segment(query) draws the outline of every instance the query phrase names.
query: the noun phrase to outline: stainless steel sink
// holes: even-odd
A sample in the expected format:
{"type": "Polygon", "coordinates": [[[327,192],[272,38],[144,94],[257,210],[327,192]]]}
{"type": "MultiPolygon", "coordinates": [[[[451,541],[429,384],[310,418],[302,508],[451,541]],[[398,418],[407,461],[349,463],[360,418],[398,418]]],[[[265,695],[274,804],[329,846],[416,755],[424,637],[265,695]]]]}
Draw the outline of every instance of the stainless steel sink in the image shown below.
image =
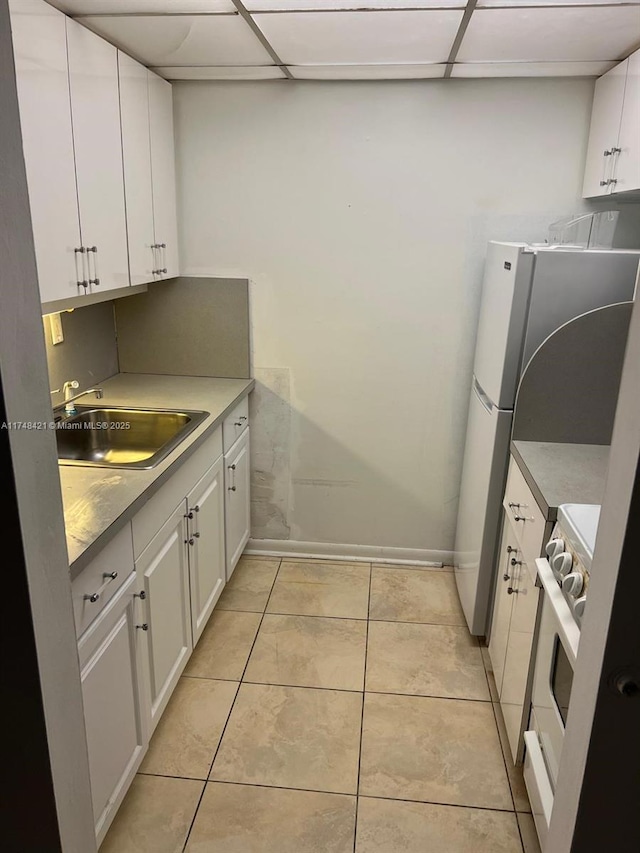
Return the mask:
{"type": "Polygon", "coordinates": [[[59,461],[66,465],[145,469],[153,468],[193,431],[210,413],[202,411],[185,411],[142,409],[111,407],[99,408],[78,406],[78,414],[61,419],[57,424],[56,435],[59,461]]]}

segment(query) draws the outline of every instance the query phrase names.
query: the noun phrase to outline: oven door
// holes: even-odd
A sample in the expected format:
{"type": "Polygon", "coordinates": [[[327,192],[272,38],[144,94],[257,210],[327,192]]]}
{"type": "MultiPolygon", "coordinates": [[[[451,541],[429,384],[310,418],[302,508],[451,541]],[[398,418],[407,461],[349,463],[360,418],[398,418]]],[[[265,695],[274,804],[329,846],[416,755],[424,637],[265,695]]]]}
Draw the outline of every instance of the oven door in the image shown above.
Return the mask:
{"type": "Polygon", "coordinates": [[[548,830],[562,747],[580,634],[579,629],[547,560],[539,558],[536,563],[538,577],[543,589],[543,600],[536,647],[530,728],[525,734],[526,751],[524,774],[539,837],[543,844],[548,830]]]}

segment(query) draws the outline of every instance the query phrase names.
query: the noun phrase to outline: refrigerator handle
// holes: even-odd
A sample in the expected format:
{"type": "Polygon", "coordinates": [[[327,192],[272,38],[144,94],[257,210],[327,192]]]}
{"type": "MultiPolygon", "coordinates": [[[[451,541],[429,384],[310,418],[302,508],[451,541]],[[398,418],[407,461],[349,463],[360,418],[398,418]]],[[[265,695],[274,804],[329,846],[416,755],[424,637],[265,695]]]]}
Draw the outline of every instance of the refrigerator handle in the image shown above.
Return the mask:
{"type": "Polygon", "coordinates": [[[493,411],[494,406],[490,398],[482,388],[474,376],[473,383],[473,388],[474,392],[485,409],[490,413],[493,411]]]}

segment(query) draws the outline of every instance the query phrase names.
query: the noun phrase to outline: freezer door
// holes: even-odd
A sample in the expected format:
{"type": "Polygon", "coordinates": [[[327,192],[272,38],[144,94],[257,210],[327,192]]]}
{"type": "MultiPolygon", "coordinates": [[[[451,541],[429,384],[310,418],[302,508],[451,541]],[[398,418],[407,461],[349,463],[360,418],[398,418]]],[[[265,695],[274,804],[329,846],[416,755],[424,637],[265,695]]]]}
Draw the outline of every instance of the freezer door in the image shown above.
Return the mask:
{"type": "Polygon", "coordinates": [[[522,368],[524,369],[539,346],[558,328],[582,314],[610,304],[633,301],[640,253],[636,252],[547,250],[538,250],[532,284],[522,368]]]}
{"type": "Polygon", "coordinates": [[[493,590],[501,505],[506,479],[512,412],[500,410],[492,406],[475,379],[470,402],[460,495],[454,557],[455,577],[459,596],[470,631],[475,635],[485,635],[490,599],[493,590]]]}
{"type": "Polygon", "coordinates": [[[513,408],[520,367],[526,317],[534,255],[522,244],[513,244],[490,242],[488,246],[484,275],[474,366],[474,373],[488,397],[498,408],[507,409],[513,408]]]}

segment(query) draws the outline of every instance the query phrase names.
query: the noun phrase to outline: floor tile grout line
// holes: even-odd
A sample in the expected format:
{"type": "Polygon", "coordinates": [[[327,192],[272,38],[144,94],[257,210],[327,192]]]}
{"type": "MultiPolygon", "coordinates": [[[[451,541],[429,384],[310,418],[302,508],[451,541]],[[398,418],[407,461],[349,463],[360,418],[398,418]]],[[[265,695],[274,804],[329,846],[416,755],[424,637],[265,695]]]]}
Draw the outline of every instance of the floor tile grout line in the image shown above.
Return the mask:
{"type": "MultiPolygon", "coordinates": [[[[257,686],[271,686],[304,690],[323,690],[333,692],[358,693],[387,696],[399,696],[407,698],[426,699],[439,699],[449,701],[475,702],[485,704],[495,704],[491,698],[487,699],[465,696],[445,696],[438,694],[406,693],[388,690],[367,690],[315,685],[306,685],[268,681],[260,681],[243,678],[241,683],[236,679],[228,679],[216,677],[188,675],[181,678],[189,678],[203,680],[219,681],[238,684],[242,683],[257,686]]],[[[365,650],[365,680],[366,678],[366,661],[367,653],[365,650]]]]}
{"type": "Polygon", "coordinates": [[[330,791],[325,789],[297,788],[289,786],[268,784],[257,782],[248,782],[229,780],[204,780],[191,777],[169,776],[161,774],[139,773],[141,775],[163,778],[170,778],[188,781],[194,781],[215,784],[234,785],[253,788],[253,787],[264,788],[272,790],[295,791],[324,794],[354,798],[360,798],[378,800],[383,800],[387,802],[400,802],[441,806],[449,808],[474,809],[482,811],[497,812],[504,814],[530,814],[525,812],[515,813],[511,810],[497,807],[457,803],[450,803],[433,800],[424,800],[385,796],[377,794],[359,794],[341,791],[330,791]]]}
{"type": "Polygon", "coordinates": [[[503,758],[503,762],[505,769],[509,791],[513,806],[513,812],[515,816],[518,833],[522,849],[524,853],[524,841],[517,815],[516,804],[506,756],[500,735],[500,732],[495,705],[497,703],[493,700],[489,678],[489,672],[487,668],[485,657],[482,653],[482,643],[480,648],[481,654],[487,685],[491,699],[491,704],[500,750],[503,758]]]}
{"type": "MultiPolygon", "coordinates": [[[[343,620],[343,621],[378,622],[386,624],[425,625],[429,625],[437,627],[456,628],[467,628],[466,623],[453,623],[407,620],[400,620],[384,619],[354,616],[336,616],[321,614],[315,614],[292,612],[287,613],[283,612],[268,612],[264,611],[264,615],[273,616],[295,616],[309,618],[317,618],[343,620]]],[[[262,613],[262,611],[255,611],[220,607],[217,609],[227,612],[262,613]]]]}
{"type": "Polygon", "coordinates": [[[198,814],[199,809],[217,756],[224,738],[225,733],[239,694],[242,683],[242,679],[262,624],[268,603],[282,563],[282,558],[277,562],[277,566],[261,618],[246,662],[232,702],[230,707],[208,770],[206,779],[184,842],[183,848],[183,853],[186,851],[190,836],[198,814]]]}
{"type": "Polygon", "coordinates": [[[369,563],[369,580],[367,606],[367,612],[363,681],[363,687],[361,717],[357,773],[356,788],[355,818],[354,823],[353,851],[356,852],[358,821],[358,800],[360,785],[360,780],[362,756],[362,749],[364,725],[364,714],[366,694],[367,665],[369,630],[369,620],[373,566],[369,563]]]}

